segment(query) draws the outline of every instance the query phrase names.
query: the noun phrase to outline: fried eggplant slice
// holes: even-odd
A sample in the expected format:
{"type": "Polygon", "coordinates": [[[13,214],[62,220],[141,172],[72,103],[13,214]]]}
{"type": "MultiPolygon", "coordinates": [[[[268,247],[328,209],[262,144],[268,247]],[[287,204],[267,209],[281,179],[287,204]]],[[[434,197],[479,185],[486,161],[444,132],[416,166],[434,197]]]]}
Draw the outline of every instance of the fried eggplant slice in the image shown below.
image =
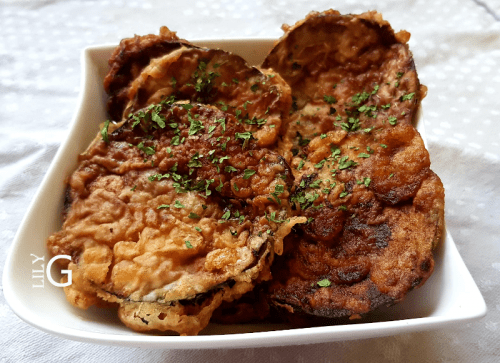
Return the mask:
{"type": "Polygon", "coordinates": [[[413,125],[421,99],[425,94],[425,87],[420,85],[406,41],[410,35],[405,32],[395,33],[379,14],[372,12],[360,15],[341,15],[333,10],[322,13],[312,13],[304,20],[287,29],[262,65],[279,73],[291,86],[294,99],[294,111],[286,124],[277,149],[290,163],[295,179],[295,188],[291,198],[298,214],[308,218],[308,224],[297,226],[285,241],[285,252],[275,260],[272,270],[273,278],[268,291],[270,302],[293,321],[299,316],[327,318],[356,317],[370,312],[380,306],[402,301],[410,290],[423,284],[433,272],[433,249],[442,237],[444,220],[444,190],[441,181],[430,169],[430,159],[420,135],[413,125]]]}
{"type": "Polygon", "coordinates": [[[293,111],[285,131],[286,137],[279,150],[288,161],[292,158],[291,150],[297,149],[297,142],[291,144],[291,140],[298,141],[298,133],[306,140],[315,134],[321,134],[335,130],[355,130],[361,128],[379,128],[390,127],[393,122],[414,123],[419,104],[426,92],[426,87],[419,82],[411,52],[407,44],[410,34],[404,30],[395,34],[389,23],[383,20],[380,14],[373,11],[359,15],[342,15],[336,11],[330,10],[322,13],[312,12],[303,20],[291,27],[284,27],[286,33],[277,43],[263,62],[262,67],[278,73],[292,87],[293,111]]]}
{"type": "Polygon", "coordinates": [[[252,131],[259,147],[269,147],[276,143],[281,127],[283,116],[288,115],[291,105],[291,95],[289,86],[277,75],[269,73],[264,73],[254,67],[249,66],[244,59],[237,55],[218,49],[207,49],[186,45],[182,47],[156,59],[152,59],[149,65],[131,82],[128,94],[130,101],[124,111],[124,115],[160,101],[165,98],[173,96],[179,100],[186,100],[213,105],[224,111],[235,115],[239,122],[245,126],[245,131],[252,131]]]}
{"type": "Polygon", "coordinates": [[[305,218],[290,217],[289,192],[292,182],[292,175],[286,161],[276,153],[259,147],[251,132],[246,131],[234,116],[212,107],[196,104],[171,104],[164,102],[139,111],[113,129],[107,124],[88,149],[80,156],[78,169],[69,178],[65,219],[61,230],[47,239],[50,253],[73,256],[68,267],[73,273],[73,283],[65,289],[68,300],[76,306],[83,308],[105,301],[119,304],[119,318],[130,328],[140,331],[152,330],[175,331],[181,334],[196,334],[208,324],[211,314],[222,302],[236,298],[251,290],[255,283],[270,279],[269,270],[275,251],[281,252],[283,239],[295,223],[304,222],[305,218]]]}
{"type": "Polygon", "coordinates": [[[268,293],[273,305],[291,312],[329,318],[363,315],[381,306],[401,302],[408,292],[424,283],[432,273],[434,264],[433,250],[442,237],[444,214],[444,190],[441,181],[430,169],[428,154],[418,133],[411,125],[401,124],[391,129],[369,134],[359,133],[350,134],[334,144],[319,138],[312,141],[308,149],[311,153],[312,146],[321,147],[321,140],[330,150],[330,154],[321,160],[312,158],[312,154],[305,154],[304,163],[295,192],[291,197],[301,215],[308,218],[309,223],[285,239],[285,252],[275,260],[272,269],[273,279],[268,293]]]}
{"type": "Polygon", "coordinates": [[[160,28],[159,36],[152,34],[123,39],[113,52],[108,62],[110,68],[104,80],[104,88],[108,95],[107,108],[110,119],[121,122],[124,109],[128,102],[128,93],[130,84],[150,62],[154,58],[162,56],[179,48],[184,44],[189,44],[189,42],[183,39],[179,39],[175,32],[170,31],[166,26],[160,28]]]}

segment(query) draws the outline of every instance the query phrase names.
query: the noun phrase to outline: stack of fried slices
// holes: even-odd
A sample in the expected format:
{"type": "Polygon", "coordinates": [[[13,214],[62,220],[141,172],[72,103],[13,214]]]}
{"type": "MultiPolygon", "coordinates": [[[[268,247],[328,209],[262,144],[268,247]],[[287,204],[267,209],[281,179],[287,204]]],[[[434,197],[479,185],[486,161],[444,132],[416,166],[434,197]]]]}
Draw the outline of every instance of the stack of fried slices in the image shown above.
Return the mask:
{"type": "Polygon", "coordinates": [[[419,82],[408,45],[409,34],[403,31],[396,34],[377,12],[344,16],[333,10],[312,14],[286,30],[259,68],[249,66],[240,56],[220,50],[196,47],[164,27],[158,35],[137,36],[122,41],[110,58],[110,70],[104,81],[111,121],[105,123],[94,141],[80,157],[77,170],[69,177],[62,229],[48,239],[50,253],[71,255],[72,284],[64,289],[68,300],[77,307],[117,305],[119,318],[129,327],[138,331],[174,331],[185,336],[199,333],[213,317],[220,321],[239,322],[253,318],[265,318],[272,312],[296,324],[348,317],[359,317],[379,307],[401,301],[410,290],[423,284],[433,271],[433,251],[443,232],[444,189],[439,179],[430,169],[429,155],[413,122],[426,89],[419,82]]]}

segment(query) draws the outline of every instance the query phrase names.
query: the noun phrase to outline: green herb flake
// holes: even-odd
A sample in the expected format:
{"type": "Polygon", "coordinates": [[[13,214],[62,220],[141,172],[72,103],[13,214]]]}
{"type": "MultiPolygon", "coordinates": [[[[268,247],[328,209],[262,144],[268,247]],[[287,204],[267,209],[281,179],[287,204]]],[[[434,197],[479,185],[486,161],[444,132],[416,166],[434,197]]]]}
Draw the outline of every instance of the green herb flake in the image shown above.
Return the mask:
{"type": "Polygon", "coordinates": [[[195,213],[193,212],[191,212],[188,216],[188,218],[195,219],[200,219],[201,217],[195,213]]]}
{"type": "Polygon", "coordinates": [[[202,232],[202,229],[199,227],[197,226],[193,228],[195,229],[195,230],[199,232],[202,232]]]}
{"type": "Polygon", "coordinates": [[[299,163],[298,168],[297,166],[297,170],[301,170],[303,167],[305,163],[304,160],[301,160],[299,163]]]}
{"type": "Polygon", "coordinates": [[[390,116],[388,119],[389,123],[393,126],[397,124],[397,119],[396,117],[390,116]]]}
{"type": "Polygon", "coordinates": [[[157,209],[163,209],[168,208],[171,206],[167,204],[163,204],[159,206],[158,205],[157,209]]]}
{"type": "Polygon", "coordinates": [[[164,117],[163,117],[157,113],[156,112],[152,112],[151,117],[152,121],[156,122],[160,128],[165,128],[165,121],[164,117]]]}
{"type": "Polygon", "coordinates": [[[324,159],[318,163],[314,165],[314,167],[319,169],[323,167],[326,161],[326,159],[324,159]]]}
{"type": "Polygon", "coordinates": [[[412,99],[415,94],[414,92],[412,93],[410,93],[402,96],[402,101],[411,100],[412,100],[412,99]]]}
{"type": "Polygon", "coordinates": [[[220,183],[219,186],[218,186],[214,189],[218,192],[221,192],[223,187],[223,184],[221,179],[219,179],[220,183]]]}
{"type": "Polygon", "coordinates": [[[224,170],[226,172],[236,172],[239,170],[231,166],[226,166],[224,170]]]}
{"type": "Polygon", "coordinates": [[[334,96],[328,95],[324,95],[323,100],[329,104],[334,104],[338,101],[337,100],[334,96]]]}
{"type": "Polygon", "coordinates": [[[190,249],[194,248],[193,247],[190,241],[188,240],[186,240],[185,243],[186,247],[190,249]]]}
{"type": "Polygon", "coordinates": [[[317,285],[321,287],[328,287],[332,284],[331,283],[328,279],[324,279],[322,280],[317,282],[317,285]]]}
{"type": "Polygon", "coordinates": [[[155,150],[154,147],[149,147],[144,145],[144,142],[142,142],[137,145],[137,148],[142,151],[147,155],[151,155],[155,154],[155,150]]]}
{"type": "Polygon", "coordinates": [[[248,179],[257,172],[254,170],[249,169],[245,169],[244,172],[243,180],[244,179],[248,179]]]}
{"type": "Polygon", "coordinates": [[[185,207],[184,205],[177,200],[176,200],[174,204],[174,207],[180,209],[185,207]]]}
{"type": "Polygon", "coordinates": [[[339,161],[339,169],[342,170],[358,165],[357,163],[352,160],[348,160],[348,156],[343,156],[339,161]]]}
{"type": "Polygon", "coordinates": [[[107,144],[109,143],[108,132],[108,130],[110,122],[109,120],[106,120],[103,126],[103,127],[100,132],[102,137],[102,140],[107,144]]]}

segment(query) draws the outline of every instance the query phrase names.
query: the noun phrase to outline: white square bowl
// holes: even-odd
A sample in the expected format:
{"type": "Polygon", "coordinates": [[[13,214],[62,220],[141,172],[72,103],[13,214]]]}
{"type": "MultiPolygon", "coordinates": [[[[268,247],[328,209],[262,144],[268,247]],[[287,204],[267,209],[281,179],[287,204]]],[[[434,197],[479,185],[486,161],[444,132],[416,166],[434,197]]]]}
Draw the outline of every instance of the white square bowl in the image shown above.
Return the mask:
{"type": "MultiPolygon", "coordinates": [[[[415,331],[421,331],[452,326],[483,317],[486,313],[485,302],[459,254],[449,233],[445,234],[444,240],[435,253],[436,263],[435,271],[423,287],[410,293],[405,301],[389,308],[381,308],[367,320],[361,320],[352,324],[296,329],[284,325],[268,324],[238,325],[219,325],[211,324],[197,336],[157,335],[138,333],[127,329],[116,316],[116,311],[94,308],[85,311],[72,307],[66,300],[62,289],[51,284],[43,273],[36,272],[46,268],[50,257],[46,248],[46,238],[61,227],[61,215],[66,179],[76,167],[78,154],[84,151],[99,129],[99,124],[106,120],[105,102],[106,98],[102,83],[108,68],[107,62],[115,45],[89,47],[82,52],[83,81],[80,96],[79,107],[72,121],[69,133],[57,153],[16,235],[7,260],[3,276],[3,285],[5,297],[12,309],[21,319],[46,332],[69,339],[102,344],[175,349],[226,348],[291,345],[369,338],[415,331]]],[[[241,39],[237,40],[217,40],[193,42],[198,45],[228,50],[240,55],[253,65],[260,64],[274,44],[273,39],[241,39]]],[[[425,140],[421,113],[417,127],[425,140]]],[[[52,274],[56,276],[61,272],[53,269],[52,274]]]]}

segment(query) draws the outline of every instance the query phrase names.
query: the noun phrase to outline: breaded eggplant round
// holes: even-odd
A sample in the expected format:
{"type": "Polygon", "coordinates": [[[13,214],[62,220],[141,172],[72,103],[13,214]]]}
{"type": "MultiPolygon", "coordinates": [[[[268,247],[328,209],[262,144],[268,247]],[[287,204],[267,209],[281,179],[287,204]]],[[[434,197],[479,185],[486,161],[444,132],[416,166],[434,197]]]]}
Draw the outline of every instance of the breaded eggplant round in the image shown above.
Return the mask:
{"type": "Polygon", "coordinates": [[[80,157],[78,168],[69,179],[63,228],[48,239],[48,248],[53,255],[64,254],[73,256],[68,266],[73,275],[73,284],[65,288],[68,300],[75,306],[86,308],[104,301],[119,304],[119,318],[128,326],[137,331],[153,330],[174,331],[184,335],[196,334],[207,325],[212,313],[222,302],[236,298],[251,290],[255,283],[271,278],[269,271],[275,251],[281,252],[283,239],[294,224],[306,219],[291,217],[288,200],[292,177],[289,167],[282,157],[272,151],[259,147],[251,132],[246,131],[234,116],[212,107],[189,103],[179,104],[166,101],[139,111],[118,125],[106,124],[96,139],[80,157]]]}
{"type": "Polygon", "coordinates": [[[283,127],[283,136],[276,150],[290,162],[295,178],[295,188],[291,196],[297,215],[308,217],[308,224],[294,227],[294,232],[285,239],[285,253],[277,258],[272,268],[273,278],[268,291],[269,301],[292,321],[312,321],[314,317],[330,319],[361,316],[383,305],[389,305],[403,300],[409,291],[423,284],[433,272],[433,249],[442,237],[444,220],[444,190],[441,181],[430,169],[430,159],[421,137],[413,125],[420,102],[427,89],[419,82],[412,57],[407,45],[409,34],[403,31],[395,34],[390,25],[374,12],[357,15],[342,15],[332,10],[321,13],[312,13],[292,27],[285,27],[285,35],[279,40],[263,63],[263,67],[277,72],[291,85],[294,102],[293,112],[283,127]]]}

